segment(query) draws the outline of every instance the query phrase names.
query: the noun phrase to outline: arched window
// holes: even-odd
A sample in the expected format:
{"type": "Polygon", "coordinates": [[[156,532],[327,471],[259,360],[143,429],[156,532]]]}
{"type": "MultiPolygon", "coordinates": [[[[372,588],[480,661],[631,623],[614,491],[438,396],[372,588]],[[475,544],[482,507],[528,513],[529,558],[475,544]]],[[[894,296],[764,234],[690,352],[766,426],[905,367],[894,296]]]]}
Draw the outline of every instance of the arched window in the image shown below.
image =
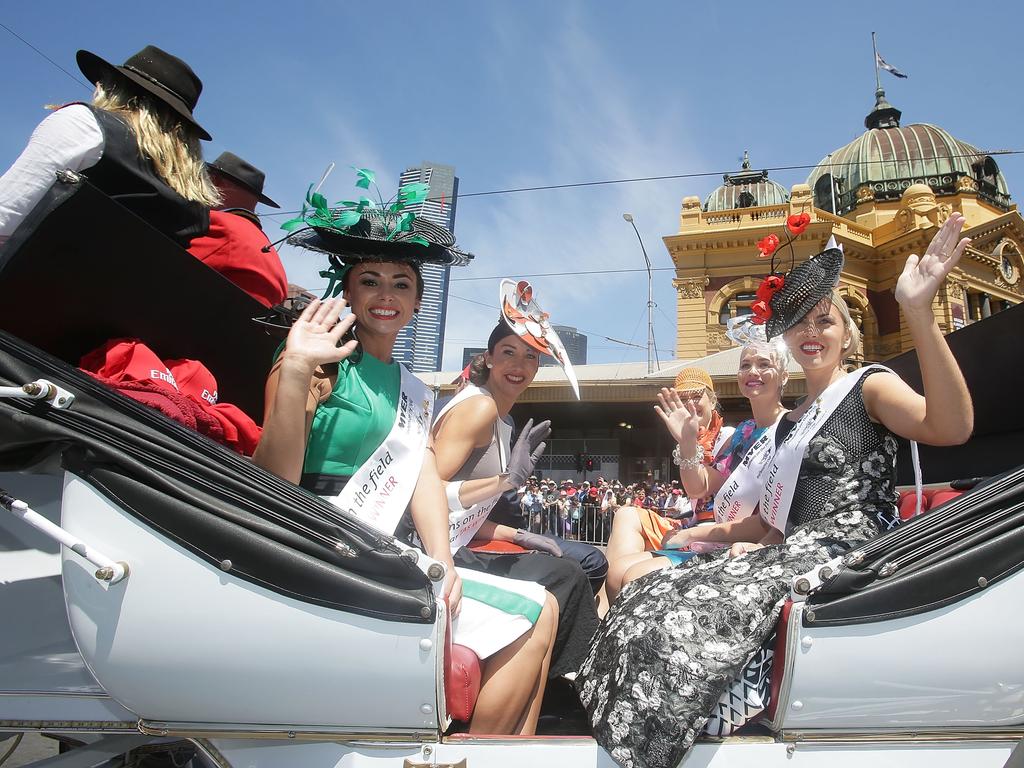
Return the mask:
{"type": "Polygon", "coordinates": [[[838,288],[838,292],[842,297],[852,320],[860,332],[861,339],[857,350],[848,355],[851,359],[862,361],[866,358],[874,358],[876,350],[877,337],[878,333],[876,320],[865,295],[847,285],[843,285],[838,288]]]}
{"type": "Polygon", "coordinates": [[[739,193],[737,200],[736,208],[754,207],[758,204],[755,198],[747,189],[739,193]]]}
{"type": "Polygon", "coordinates": [[[742,292],[735,294],[721,306],[718,315],[718,321],[720,325],[726,325],[728,320],[735,317],[746,314],[751,314],[751,306],[756,300],[756,292],[742,292]]]}
{"type": "Polygon", "coordinates": [[[863,333],[864,328],[863,326],[864,320],[862,308],[856,303],[851,301],[848,297],[844,297],[844,301],[846,304],[852,320],[859,330],[863,333]]]}
{"type": "MultiPolygon", "coordinates": [[[[723,331],[729,319],[746,314],[751,314],[751,306],[756,299],[756,291],[760,281],[752,275],[736,279],[721,287],[709,302],[707,309],[707,323],[711,332],[716,326],[723,331]]],[[[725,342],[726,348],[731,344],[725,342]]]]}
{"type": "Polygon", "coordinates": [[[973,164],[976,180],[981,183],[989,185],[993,187],[997,185],[999,170],[997,164],[991,156],[986,156],[973,164]]]}
{"type": "Polygon", "coordinates": [[[823,174],[815,183],[813,191],[814,199],[814,203],[817,208],[836,214],[839,206],[839,201],[840,193],[838,181],[830,174],[823,174]]]}

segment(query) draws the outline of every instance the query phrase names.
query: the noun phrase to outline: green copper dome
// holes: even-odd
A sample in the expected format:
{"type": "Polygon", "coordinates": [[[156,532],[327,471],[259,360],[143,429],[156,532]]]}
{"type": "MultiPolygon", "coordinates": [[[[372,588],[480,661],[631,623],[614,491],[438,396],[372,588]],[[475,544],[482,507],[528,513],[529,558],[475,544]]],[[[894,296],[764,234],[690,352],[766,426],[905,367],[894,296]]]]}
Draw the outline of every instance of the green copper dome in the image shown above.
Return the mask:
{"type": "Polygon", "coordinates": [[[925,123],[899,126],[901,112],[886,101],[881,88],[876,94],[876,107],[865,119],[866,132],[853,141],[826,156],[810,174],[807,183],[814,192],[815,207],[831,211],[833,199],[838,214],[849,212],[860,202],[898,199],[909,186],[916,183],[927,184],[937,195],[954,194],[960,191],[976,191],[982,199],[1004,210],[1010,206],[1009,194],[1005,180],[994,159],[972,145],[957,139],[940,127],[925,123]],[[835,188],[830,189],[830,172],[835,188]]]}
{"type": "Polygon", "coordinates": [[[704,205],[704,211],[723,211],[749,207],[779,205],[788,203],[789,195],[786,189],[768,178],[767,171],[751,171],[748,155],[745,151],[741,172],[723,175],[723,184],[715,189],[706,199],[704,205]]]}

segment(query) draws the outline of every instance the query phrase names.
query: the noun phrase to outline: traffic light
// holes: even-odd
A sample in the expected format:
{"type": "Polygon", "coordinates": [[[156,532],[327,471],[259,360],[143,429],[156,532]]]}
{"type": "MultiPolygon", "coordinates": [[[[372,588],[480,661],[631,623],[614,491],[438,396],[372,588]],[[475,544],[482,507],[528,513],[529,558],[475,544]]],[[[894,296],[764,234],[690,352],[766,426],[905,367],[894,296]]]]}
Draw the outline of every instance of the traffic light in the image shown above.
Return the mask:
{"type": "Polygon", "coordinates": [[[594,459],[588,456],[585,461],[585,467],[586,471],[593,471],[594,467],[594,459]]]}
{"type": "Polygon", "coordinates": [[[584,455],[581,453],[575,453],[576,469],[577,472],[582,472],[584,464],[584,455]]]}

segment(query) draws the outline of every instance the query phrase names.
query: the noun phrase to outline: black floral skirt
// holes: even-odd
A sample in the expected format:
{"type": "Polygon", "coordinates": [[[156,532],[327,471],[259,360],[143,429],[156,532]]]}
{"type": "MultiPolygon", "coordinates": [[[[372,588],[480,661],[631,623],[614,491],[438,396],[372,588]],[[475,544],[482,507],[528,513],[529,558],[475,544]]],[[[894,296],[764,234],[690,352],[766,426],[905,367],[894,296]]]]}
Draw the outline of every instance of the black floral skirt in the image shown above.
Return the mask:
{"type": "Polygon", "coordinates": [[[831,559],[836,553],[831,542],[869,539],[877,530],[874,521],[855,513],[848,517],[851,526],[809,525],[796,530],[783,544],[765,547],[731,559],[726,553],[700,555],[677,567],[647,575],[626,586],[598,632],[576,680],[580,698],[587,711],[598,743],[624,768],[670,768],[678,763],[702,730],[716,703],[773,631],[793,577],[831,559]]]}

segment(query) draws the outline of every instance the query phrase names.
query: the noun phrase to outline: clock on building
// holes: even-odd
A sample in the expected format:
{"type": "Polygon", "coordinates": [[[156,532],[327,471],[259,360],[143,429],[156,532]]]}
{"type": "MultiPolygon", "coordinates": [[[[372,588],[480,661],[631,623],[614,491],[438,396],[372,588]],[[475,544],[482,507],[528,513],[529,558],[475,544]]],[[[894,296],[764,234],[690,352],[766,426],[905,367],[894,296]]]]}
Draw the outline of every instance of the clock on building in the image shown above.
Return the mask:
{"type": "Polygon", "coordinates": [[[1008,283],[1012,284],[1016,283],[1019,277],[1019,273],[1016,266],[1009,256],[1004,254],[1001,259],[1000,270],[1003,279],[1008,283]]]}

